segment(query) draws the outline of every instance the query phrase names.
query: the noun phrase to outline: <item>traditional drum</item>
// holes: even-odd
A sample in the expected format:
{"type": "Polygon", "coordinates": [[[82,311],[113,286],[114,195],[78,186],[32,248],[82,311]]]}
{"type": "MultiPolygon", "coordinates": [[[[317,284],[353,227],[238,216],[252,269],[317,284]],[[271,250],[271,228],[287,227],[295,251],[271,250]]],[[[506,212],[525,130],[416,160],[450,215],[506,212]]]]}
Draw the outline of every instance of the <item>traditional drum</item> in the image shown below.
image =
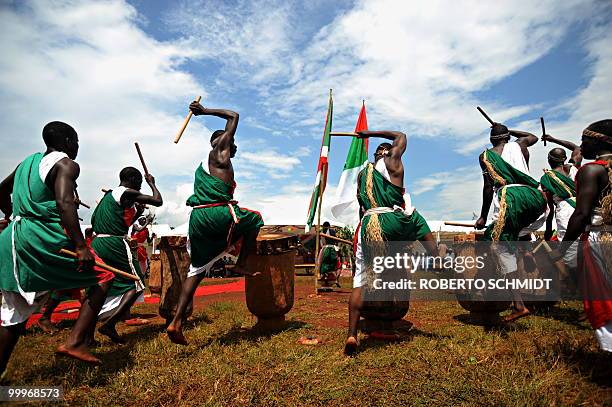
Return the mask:
{"type": "Polygon", "coordinates": [[[294,286],[295,256],[297,245],[297,236],[284,233],[260,233],[257,239],[256,254],[251,255],[248,259],[250,270],[261,273],[255,276],[246,276],[245,281],[245,289],[246,301],[249,311],[257,317],[257,323],[254,328],[261,330],[272,330],[281,328],[285,319],[285,314],[289,312],[294,302],[294,286]]]}
{"type": "Polygon", "coordinates": [[[149,270],[149,277],[148,286],[151,293],[156,294],[160,294],[162,289],[162,266],[160,256],[160,254],[152,254],[150,259],[149,270]]]}
{"type": "MultiPolygon", "coordinates": [[[[186,278],[189,269],[190,261],[190,257],[186,249],[187,238],[183,236],[163,236],[158,246],[160,253],[162,282],[160,304],[158,314],[169,323],[174,317],[183,282],[186,278]]],[[[186,311],[185,317],[190,316],[193,310],[193,306],[191,303],[186,311]]]]}
{"type": "MultiPolygon", "coordinates": [[[[477,324],[487,326],[501,324],[500,312],[507,310],[512,301],[486,301],[486,293],[473,290],[469,291],[456,290],[456,297],[459,303],[462,307],[470,312],[470,322],[477,324]]],[[[478,255],[484,255],[476,252],[484,249],[484,245],[477,245],[476,242],[482,238],[484,234],[483,232],[478,232],[474,233],[455,236],[453,247],[457,258],[461,256],[474,258],[478,255]]],[[[491,264],[487,264],[482,271],[477,268],[475,263],[473,267],[466,267],[462,273],[455,273],[455,278],[473,279],[480,278],[487,279],[492,276],[482,275],[496,269],[491,264]]],[[[494,256],[489,255],[485,257],[485,262],[494,261],[494,256]]]]}
{"type": "MultiPolygon", "coordinates": [[[[535,242],[526,242],[531,252],[522,251],[519,257],[518,266],[518,275],[520,278],[539,279],[551,279],[556,289],[567,293],[569,288],[559,284],[559,280],[567,276],[559,276],[559,270],[551,260],[549,251],[550,247],[548,243],[541,241],[535,242]]],[[[551,293],[544,289],[538,290],[529,290],[525,289],[521,291],[521,295],[526,307],[531,311],[543,310],[553,306],[558,302],[550,298],[551,293]]],[[[563,265],[564,271],[568,272],[563,265]]]]}
{"type": "Polygon", "coordinates": [[[361,313],[362,319],[360,328],[365,333],[371,334],[375,332],[379,332],[383,333],[397,330],[399,328],[398,324],[407,314],[409,310],[410,301],[390,301],[388,302],[368,302],[364,303],[361,313]]]}

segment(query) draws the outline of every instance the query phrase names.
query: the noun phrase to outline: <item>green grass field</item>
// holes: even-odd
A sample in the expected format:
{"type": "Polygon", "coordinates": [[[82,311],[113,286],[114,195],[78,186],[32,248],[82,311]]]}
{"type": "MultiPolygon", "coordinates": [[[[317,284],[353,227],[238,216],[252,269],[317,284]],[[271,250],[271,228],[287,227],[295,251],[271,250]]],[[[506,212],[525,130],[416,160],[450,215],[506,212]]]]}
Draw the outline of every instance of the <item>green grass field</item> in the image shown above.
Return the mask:
{"type": "MultiPolygon", "coordinates": [[[[612,357],[599,351],[588,322],[578,322],[581,307],[580,303],[563,303],[545,315],[532,316],[506,328],[488,329],[465,322],[465,311],[455,302],[413,302],[407,319],[414,323],[410,338],[400,343],[380,342],[362,338],[361,352],[352,359],[341,354],[346,328],[347,293],[333,293],[313,297],[312,277],[299,277],[296,290],[296,305],[288,315],[286,330],[269,336],[260,336],[248,329],[256,322],[244,304],[243,295],[216,295],[196,303],[194,318],[185,331],[190,344],[187,348],[171,344],[164,333],[162,319],[156,318],[150,326],[121,327],[120,332],[129,340],[127,345],[117,346],[100,337],[103,345],[94,351],[105,361],[102,367],[89,367],[74,361],[53,356],[54,347],[69,333],[66,329],[51,337],[34,328],[20,341],[7,372],[13,385],[63,385],[66,404],[73,405],[274,405],[325,406],[390,405],[612,405],[612,357]],[[323,345],[307,346],[298,343],[299,337],[315,335],[323,340],[323,345]]],[[[156,306],[139,305],[134,313],[156,313],[156,306]]]]}

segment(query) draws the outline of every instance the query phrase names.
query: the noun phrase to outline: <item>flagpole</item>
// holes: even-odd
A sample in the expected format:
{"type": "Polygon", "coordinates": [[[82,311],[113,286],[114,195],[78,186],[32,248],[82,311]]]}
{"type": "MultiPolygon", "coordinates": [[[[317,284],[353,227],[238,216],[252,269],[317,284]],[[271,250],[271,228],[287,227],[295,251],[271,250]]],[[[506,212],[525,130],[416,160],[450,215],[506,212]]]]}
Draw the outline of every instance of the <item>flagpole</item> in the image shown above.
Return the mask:
{"type": "MultiPolygon", "coordinates": [[[[316,237],[316,248],[315,252],[317,257],[318,258],[321,247],[320,239],[321,227],[321,212],[323,196],[324,175],[327,168],[327,163],[325,163],[319,185],[319,190],[320,192],[317,207],[318,214],[317,214],[316,237]]],[[[320,267],[317,261],[315,268],[315,295],[318,291],[318,281],[320,277],[320,267]]]]}

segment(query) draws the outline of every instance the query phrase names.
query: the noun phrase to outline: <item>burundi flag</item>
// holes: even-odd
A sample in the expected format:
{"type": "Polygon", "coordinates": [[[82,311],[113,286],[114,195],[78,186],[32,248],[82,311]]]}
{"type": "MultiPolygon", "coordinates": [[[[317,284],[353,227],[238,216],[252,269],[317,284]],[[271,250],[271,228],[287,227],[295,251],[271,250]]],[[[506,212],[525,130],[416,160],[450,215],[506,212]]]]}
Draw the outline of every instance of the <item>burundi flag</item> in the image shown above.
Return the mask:
{"type": "Polygon", "coordinates": [[[330,144],[330,135],[332,126],[333,104],[332,95],[330,90],[329,102],[325,126],[323,136],[317,174],[313,192],[311,198],[308,212],[307,227],[310,228],[313,223],[320,195],[324,192],[327,180],[328,160],[328,156],[330,144]]]}
{"type": "MultiPolygon", "coordinates": [[[[364,167],[368,159],[368,139],[363,139],[354,137],[352,141],[339,183],[336,198],[336,202],[331,208],[332,215],[341,223],[349,226],[356,227],[359,222],[359,204],[357,198],[357,178],[359,173],[364,167]]],[[[363,103],[354,132],[368,130],[365,102],[363,103]]]]}

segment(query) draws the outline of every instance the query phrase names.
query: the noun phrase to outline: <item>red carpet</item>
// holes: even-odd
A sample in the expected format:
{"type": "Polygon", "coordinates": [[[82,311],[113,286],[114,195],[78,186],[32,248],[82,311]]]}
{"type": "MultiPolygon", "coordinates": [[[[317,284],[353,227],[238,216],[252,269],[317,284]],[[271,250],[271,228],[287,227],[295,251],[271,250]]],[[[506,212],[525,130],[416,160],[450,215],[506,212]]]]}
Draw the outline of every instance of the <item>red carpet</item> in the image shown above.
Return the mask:
{"type": "MultiPolygon", "coordinates": [[[[245,279],[241,279],[231,283],[203,286],[198,287],[195,293],[195,297],[199,297],[209,295],[236,292],[244,292],[245,288],[245,279]]],[[[51,318],[52,322],[56,323],[62,320],[76,320],[79,314],[78,310],[80,306],[80,301],[70,301],[62,302],[56,309],[51,318]]],[[[145,303],[152,304],[160,303],[160,298],[157,296],[153,297],[149,295],[145,295],[145,303]]],[[[34,314],[28,321],[27,327],[29,327],[36,323],[41,316],[41,313],[34,314]]]]}

